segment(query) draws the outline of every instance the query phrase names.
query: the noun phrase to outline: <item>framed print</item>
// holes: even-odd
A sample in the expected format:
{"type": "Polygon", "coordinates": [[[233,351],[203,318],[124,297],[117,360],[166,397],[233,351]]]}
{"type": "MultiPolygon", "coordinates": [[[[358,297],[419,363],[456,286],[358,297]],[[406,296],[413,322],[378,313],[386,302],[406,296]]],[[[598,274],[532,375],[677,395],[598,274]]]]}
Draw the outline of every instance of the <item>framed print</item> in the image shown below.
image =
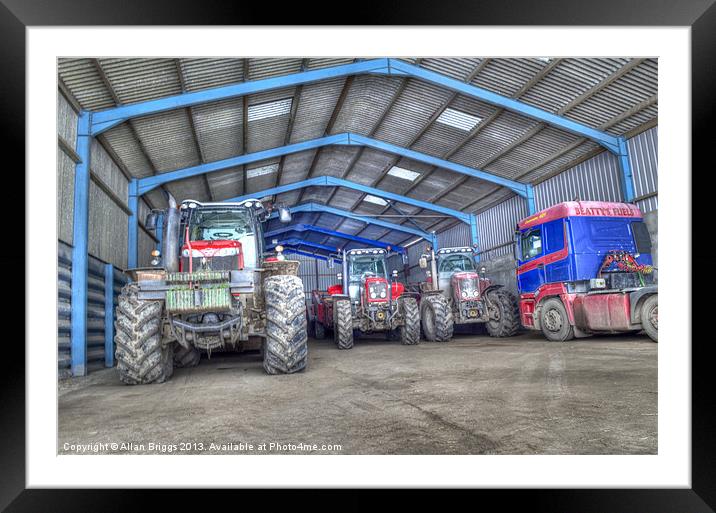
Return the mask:
{"type": "MultiPolygon", "coordinates": [[[[561,10],[465,4],[438,11],[429,3],[379,10],[377,21],[357,13],[353,25],[298,26],[290,7],[268,18],[222,6],[155,2],[135,10],[109,2],[90,5],[4,1],[0,8],[4,48],[3,109],[7,155],[19,155],[24,132],[26,152],[6,175],[25,169],[25,347],[8,342],[1,457],[5,468],[0,504],[9,511],[100,508],[143,500],[140,488],[405,488],[422,502],[422,488],[464,488],[512,507],[523,501],[542,511],[710,511],[715,501],[711,407],[706,336],[699,336],[710,301],[693,293],[708,288],[709,258],[693,242],[708,214],[707,173],[691,171],[706,146],[706,127],[713,111],[714,5],[696,2],[668,9],[643,2],[627,6],[565,3],[561,10]],[[659,340],[658,291],[664,312],[659,340]]],[[[16,246],[16,214],[8,209],[8,250],[16,246]]],[[[6,188],[13,198],[21,179],[6,188]]]]}

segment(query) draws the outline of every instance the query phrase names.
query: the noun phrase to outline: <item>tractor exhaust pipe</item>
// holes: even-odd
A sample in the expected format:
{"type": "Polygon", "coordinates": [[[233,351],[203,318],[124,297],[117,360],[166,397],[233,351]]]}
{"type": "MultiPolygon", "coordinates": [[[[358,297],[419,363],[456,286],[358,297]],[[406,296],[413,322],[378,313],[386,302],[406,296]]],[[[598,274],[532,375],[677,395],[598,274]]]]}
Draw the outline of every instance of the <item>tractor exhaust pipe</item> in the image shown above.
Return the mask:
{"type": "Polygon", "coordinates": [[[343,279],[343,294],[348,296],[349,292],[349,286],[348,265],[346,252],[345,249],[342,253],[343,279]]]}
{"type": "Polygon", "coordinates": [[[171,193],[165,191],[167,197],[168,205],[164,226],[164,235],[163,254],[164,266],[168,272],[177,272],[179,269],[179,246],[180,214],[176,200],[171,193]]]}
{"type": "Polygon", "coordinates": [[[431,276],[432,286],[433,290],[438,291],[438,282],[437,267],[435,251],[431,245],[431,256],[430,260],[431,264],[431,276]]]}

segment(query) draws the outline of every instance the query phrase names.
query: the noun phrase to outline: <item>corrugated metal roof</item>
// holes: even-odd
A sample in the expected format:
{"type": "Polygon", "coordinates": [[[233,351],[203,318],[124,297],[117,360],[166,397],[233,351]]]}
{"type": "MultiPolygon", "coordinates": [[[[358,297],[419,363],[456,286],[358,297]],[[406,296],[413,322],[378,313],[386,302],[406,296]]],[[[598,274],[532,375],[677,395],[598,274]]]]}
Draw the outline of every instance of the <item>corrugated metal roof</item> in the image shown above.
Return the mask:
{"type": "MultiPolygon", "coordinates": [[[[436,86],[408,78],[362,75],[350,79],[342,78],[138,118],[111,129],[101,136],[133,176],[140,177],[210,161],[318,137],[327,133],[356,132],[521,181],[538,182],[598,148],[592,142],[436,86]],[[289,101],[296,115],[292,125],[289,112],[250,121],[245,127],[246,107],[279,100],[289,101]],[[482,118],[474,129],[467,131],[436,121],[446,107],[482,118]]],[[[407,59],[403,60],[523,101],[619,135],[654,121],[658,114],[657,91],[658,65],[656,59],[609,58],[570,58],[546,60],[534,58],[474,58],[407,59]]],[[[83,108],[95,110],[192,91],[353,62],[354,58],[184,58],[180,59],[110,58],[75,58],[58,60],[58,76],[83,108]]],[[[348,147],[330,147],[283,157],[279,172],[246,180],[248,192],[305,179],[313,163],[313,176],[332,175],[458,209],[477,211],[510,194],[509,190],[374,150],[348,147]],[[414,183],[385,174],[389,168],[398,164],[421,174],[414,183]]],[[[170,184],[167,188],[178,195],[207,199],[207,183],[216,201],[243,193],[244,168],[238,168],[170,184]]],[[[329,202],[336,207],[377,214],[386,209],[361,200],[361,193],[341,190],[333,194],[323,187],[279,195],[279,200],[290,205],[298,201],[329,202]]],[[[419,219],[421,226],[445,227],[450,222],[419,219]]],[[[354,222],[338,221],[341,230],[354,229],[354,222]]],[[[418,209],[402,205],[406,212],[416,213],[418,209]]],[[[154,191],[151,197],[161,199],[161,192],[154,191]]]]}

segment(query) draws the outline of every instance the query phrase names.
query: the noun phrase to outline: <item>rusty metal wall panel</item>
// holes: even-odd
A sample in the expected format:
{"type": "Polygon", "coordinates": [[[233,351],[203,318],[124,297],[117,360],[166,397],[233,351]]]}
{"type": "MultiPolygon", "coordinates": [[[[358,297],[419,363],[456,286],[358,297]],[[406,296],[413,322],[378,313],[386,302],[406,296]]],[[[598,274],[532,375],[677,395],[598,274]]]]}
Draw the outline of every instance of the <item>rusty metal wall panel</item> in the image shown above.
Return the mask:
{"type": "Polygon", "coordinates": [[[139,229],[138,246],[138,257],[137,262],[140,267],[150,266],[151,256],[151,251],[156,248],[156,242],[141,228],[139,229]]]}
{"type": "Polygon", "coordinates": [[[71,105],[62,94],[57,94],[57,126],[58,134],[72,149],[76,149],[77,129],[78,114],[75,111],[71,105]]]}
{"type": "MultiPolygon", "coordinates": [[[[630,139],[628,143],[629,145],[630,159],[634,175],[634,184],[635,194],[637,198],[650,193],[658,192],[658,127],[655,127],[630,139]]],[[[658,196],[653,196],[637,202],[637,204],[643,213],[658,210],[658,196]]]]}
{"type": "Polygon", "coordinates": [[[90,182],[89,209],[89,253],[94,256],[104,261],[111,263],[117,267],[124,269],[127,264],[128,215],[116,205],[112,199],[93,182],[90,182]]]}
{"type": "Polygon", "coordinates": [[[57,153],[57,219],[58,239],[69,244],[73,244],[73,212],[75,163],[65,152],[58,148],[57,153]]]}

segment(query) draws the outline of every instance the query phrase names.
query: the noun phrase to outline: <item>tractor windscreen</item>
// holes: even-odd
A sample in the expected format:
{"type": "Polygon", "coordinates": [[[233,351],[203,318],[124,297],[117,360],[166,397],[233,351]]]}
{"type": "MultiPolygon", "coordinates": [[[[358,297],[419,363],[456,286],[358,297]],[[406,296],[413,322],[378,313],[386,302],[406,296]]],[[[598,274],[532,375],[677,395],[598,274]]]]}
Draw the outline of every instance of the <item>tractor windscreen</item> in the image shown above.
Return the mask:
{"type": "Polygon", "coordinates": [[[368,277],[378,277],[387,278],[384,256],[361,256],[354,256],[350,258],[350,281],[355,282],[361,281],[368,277]]]}
{"type": "Polygon", "coordinates": [[[261,248],[256,246],[260,243],[261,233],[256,233],[258,226],[251,211],[246,208],[199,208],[192,211],[189,223],[189,240],[194,241],[238,241],[241,245],[241,251],[243,255],[243,263],[246,268],[258,267],[258,253],[261,248]]]}
{"type": "Polygon", "coordinates": [[[243,238],[249,235],[254,235],[251,213],[248,209],[199,209],[192,214],[190,225],[190,240],[235,240],[239,241],[243,238]]]}
{"type": "Polygon", "coordinates": [[[449,273],[471,271],[476,271],[475,261],[472,257],[472,254],[454,254],[450,255],[441,255],[439,259],[439,264],[438,273],[449,273]]]}

